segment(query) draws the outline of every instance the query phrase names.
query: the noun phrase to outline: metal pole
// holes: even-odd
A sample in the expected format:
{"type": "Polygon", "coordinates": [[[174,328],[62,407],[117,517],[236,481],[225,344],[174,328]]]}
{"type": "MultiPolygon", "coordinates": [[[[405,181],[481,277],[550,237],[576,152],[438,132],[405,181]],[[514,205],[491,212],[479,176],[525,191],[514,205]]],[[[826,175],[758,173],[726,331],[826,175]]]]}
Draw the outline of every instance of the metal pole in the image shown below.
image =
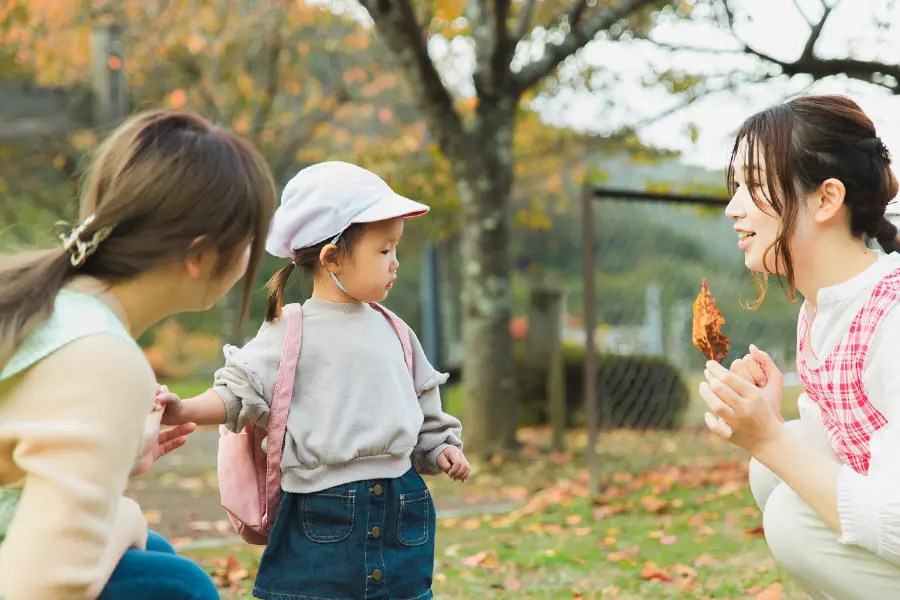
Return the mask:
{"type": "Polygon", "coordinates": [[[590,188],[585,184],[582,193],[582,239],[583,259],[584,305],[583,315],[585,338],[584,382],[583,386],[588,435],[587,459],[589,472],[589,489],[592,496],[598,491],[598,470],[596,449],[598,426],[598,412],[596,388],[596,347],[594,341],[594,332],[596,325],[594,283],[594,266],[595,238],[593,215],[593,195],[590,188]]]}

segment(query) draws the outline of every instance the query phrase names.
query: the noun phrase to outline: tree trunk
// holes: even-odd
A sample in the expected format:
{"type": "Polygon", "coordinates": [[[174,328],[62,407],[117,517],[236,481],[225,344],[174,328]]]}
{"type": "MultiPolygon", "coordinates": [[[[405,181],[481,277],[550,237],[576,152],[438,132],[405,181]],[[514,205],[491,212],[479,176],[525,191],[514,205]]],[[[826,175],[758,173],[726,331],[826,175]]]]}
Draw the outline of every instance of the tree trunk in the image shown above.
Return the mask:
{"type": "Polygon", "coordinates": [[[456,181],[462,209],[460,233],[462,266],[462,334],[464,347],[463,378],[468,405],[465,439],[474,454],[484,457],[516,448],[517,404],[515,370],[509,327],[511,308],[509,245],[509,199],[513,174],[512,147],[513,111],[495,107],[480,107],[478,123],[472,134],[477,141],[477,156],[466,157],[465,165],[456,164],[456,181]]]}

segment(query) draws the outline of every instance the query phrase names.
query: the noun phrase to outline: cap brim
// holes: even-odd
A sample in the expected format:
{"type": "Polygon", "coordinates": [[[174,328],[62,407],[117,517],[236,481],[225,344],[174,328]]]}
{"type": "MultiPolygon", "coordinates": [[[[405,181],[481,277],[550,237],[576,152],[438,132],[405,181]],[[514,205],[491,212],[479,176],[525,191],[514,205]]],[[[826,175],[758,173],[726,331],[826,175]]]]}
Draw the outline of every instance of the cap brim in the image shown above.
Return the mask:
{"type": "Polygon", "coordinates": [[[426,213],[431,209],[428,206],[396,194],[386,197],[380,200],[353,218],[353,223],[369,223],[401,217],[402,218],[409,218],[422,215],[426,213]]]}

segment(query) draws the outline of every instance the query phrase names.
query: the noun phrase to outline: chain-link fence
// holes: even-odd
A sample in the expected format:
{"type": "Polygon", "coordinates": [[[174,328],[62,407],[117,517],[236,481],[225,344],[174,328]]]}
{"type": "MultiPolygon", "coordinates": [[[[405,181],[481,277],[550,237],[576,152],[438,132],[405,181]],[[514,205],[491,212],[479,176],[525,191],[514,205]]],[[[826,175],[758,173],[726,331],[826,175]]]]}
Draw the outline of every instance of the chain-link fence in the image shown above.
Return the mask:
{"type": "MultiPolygon", "coordinates": [[[[688,196],[675,202],[613,198],[594,198],[594,245],[593,274],[595,323],[594,340],[597,350],[597,399],[601,425],[606,428],[673,429],[692,422],[703,408],[693,406],[705,359],[691,341],[692,305],[705,278],[726,320],[723,330],[730,340],[729,362],[746,354],[751,343],[767,351],[785,373],[786,385],[796,385],[794,348],[798,303],[790,303],[774,277],[762,306],[750,309],[761,293],[745,266],[730,221],[723,216],[724,202],[715,207],[692,202],[688,196]]],[[[541,424],[549,420],[545,393],[546,365],[527,357],[546,344],[547,327],[536,320],[548,318],[535,304],[535,290],[556,289],[564,299],[561,314],[548,317],[561,320],[557,330],[562,340],[569,425],[584,424],[583,375],[585,352],[583,248],[580,209],[574,205],[569,213],[556,214],[552,230],[516,230],[513,247],[515,306],[511,329],[522,367],[519,371],[522,425],[541,424]]],[[[445,343],[460,345],[455,339],[445,343]]]]}

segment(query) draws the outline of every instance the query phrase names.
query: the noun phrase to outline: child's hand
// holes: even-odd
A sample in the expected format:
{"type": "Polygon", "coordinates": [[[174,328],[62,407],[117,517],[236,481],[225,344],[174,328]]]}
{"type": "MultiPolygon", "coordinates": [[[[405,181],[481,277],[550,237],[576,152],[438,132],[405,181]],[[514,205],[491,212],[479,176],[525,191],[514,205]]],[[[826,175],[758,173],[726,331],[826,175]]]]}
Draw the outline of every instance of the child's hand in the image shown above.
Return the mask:
{"type": "Polygon", "coordinates": [[[165,385],[161,385],[158,390],[154,407],[160,407],[159,409],[164,411],[161,422],[162,424],[171,426],[182,425],[190,421],[185,414],[185,405],[179,396],[169,391],[165,385]]]}
{"type": "Polygon", "coordinates": [[[146,472],[156,460],[185,444],[187,440],[187,436],[196,429],[196,425],[192,423],[184,423],[170,429],[160,430],[160,423],[166,413],[162,412],[167,404],[159,399],[160,394],[170,394],[165,386],[160,386],[157,392],[158,396],[145,422],[142,449],[130,475],[138,475],[146,472]]]}
{"type": "Polygon", "coordinates": [[[437,458],[436,465],[440,468],[449,476],[453,479],[459,481],[467,481],[470,471],[470,467],[469,463],[460,449],[453,446],[446,448],[437,458]]]}

